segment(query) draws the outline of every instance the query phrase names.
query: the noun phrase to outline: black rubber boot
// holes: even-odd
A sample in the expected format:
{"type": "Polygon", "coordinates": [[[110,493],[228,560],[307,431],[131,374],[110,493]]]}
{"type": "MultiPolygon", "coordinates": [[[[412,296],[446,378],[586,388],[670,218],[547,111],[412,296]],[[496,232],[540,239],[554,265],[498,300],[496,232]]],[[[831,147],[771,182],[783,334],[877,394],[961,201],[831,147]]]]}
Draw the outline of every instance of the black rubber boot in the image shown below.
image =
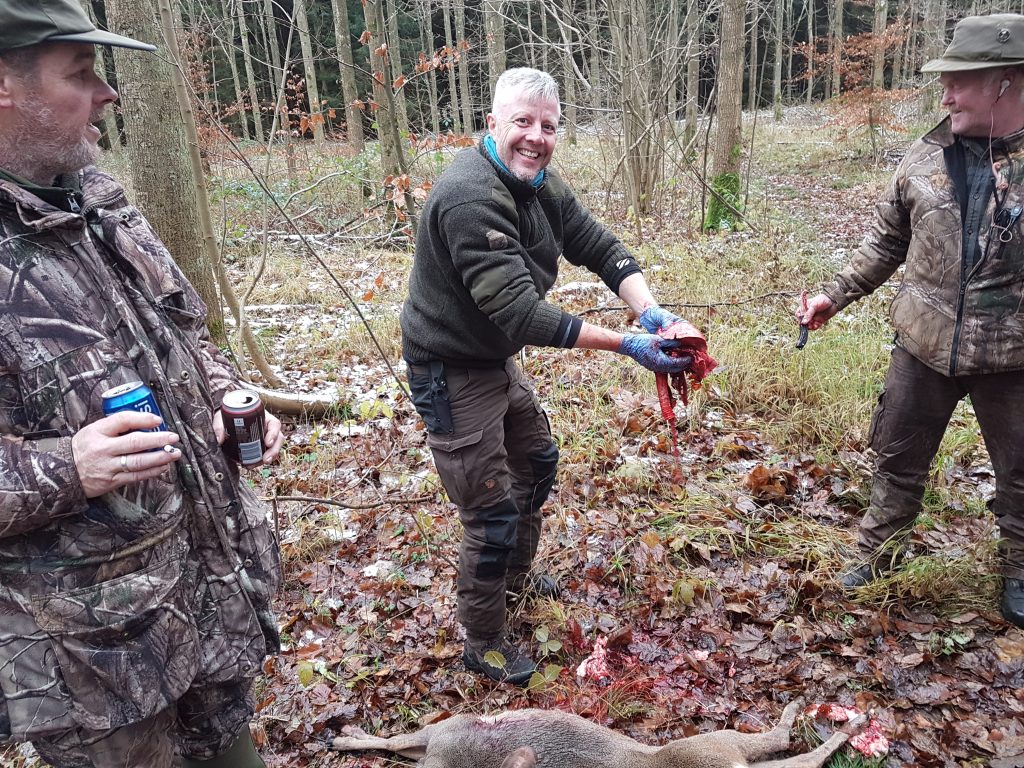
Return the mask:
{"type": "Polygon", "coordinates": [[[538,598],[558,599],[561,594],[561,589],[556,579],[549,574],[523,574],[513,578],[507,589],[511,601],[527,600],[538,598]]]}
{"type": "Polygon", "coordinates": [[[503,634],[493,639],[476,639],[468,638],[464,644],[463,661],[468,670],[481,674],[496,682],[506,682],[520,686],[525,686],[537,668],[534,662],[503,634]],[[495,654],[490,658],[486,658],[489,653],[495,654]]]}
{"type": "Polygon", "coordinates": [[[839,575],[839,582],[844,589],[850,590],[865,586],[873,582],[880,577],[887,575],[897,568],[902,562],[903,557],[902,552],[884,552],[855,560],[847,565],[839,575]]]}
{"type": "Polygon", "coordinates": [[[253,742],[249,728],[248,722],[234,744],[227,751],[208,760],[199,760],[184,758],[181,763],[186,768],[266,768],[266,764],[260,757],[253,742]]]}
{"type": "Polygon", "coordinates": [[[1005,619],[1018,627],[1024,628],[1024,579],[1005,578],[1001,602],[1001,613],[1005,619]]]}

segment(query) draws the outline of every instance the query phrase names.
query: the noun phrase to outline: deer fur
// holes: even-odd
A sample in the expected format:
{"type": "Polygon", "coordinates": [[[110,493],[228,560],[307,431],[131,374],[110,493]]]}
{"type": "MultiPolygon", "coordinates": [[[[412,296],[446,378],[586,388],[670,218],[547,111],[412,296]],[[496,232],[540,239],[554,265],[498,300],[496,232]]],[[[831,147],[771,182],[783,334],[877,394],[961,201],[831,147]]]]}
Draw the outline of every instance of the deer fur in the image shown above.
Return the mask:
{"type": "MultiPolygon", "coordinates": [[[[762,762],[757,759],[786,750],[800,704],[794,701],[784,709],[779,725],[767,733],[747,734],[728,729],[674,740],[663,747],[649,746],[568,712],[531,709],[507,711],[491,716],[457,715],[414,732],[387,738],[372,737],[357,729],[347,729],[348,735],[334,739],[333,748],[340,751],[387,750],[419,761],[420,768],[636,768],[819,768],[850,736],[840,730],[811,753],[762,762]]],[[[864,722],[863,716],[850,724],[856,728],[864,722]]]]}

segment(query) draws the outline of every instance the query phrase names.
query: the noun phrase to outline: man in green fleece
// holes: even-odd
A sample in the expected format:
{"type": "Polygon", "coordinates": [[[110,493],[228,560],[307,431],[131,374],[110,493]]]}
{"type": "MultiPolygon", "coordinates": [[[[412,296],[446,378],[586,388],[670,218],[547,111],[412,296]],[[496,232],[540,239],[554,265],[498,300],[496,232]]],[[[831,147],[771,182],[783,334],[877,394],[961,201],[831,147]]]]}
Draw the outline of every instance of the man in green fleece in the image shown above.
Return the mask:
{"type": "Polygon", "coordinates": [[[558,453],[546,416],[532,388],[512,358],[526,345],[606,350],[621,353],[656,372],[684,371],[693,359],[667,354],[675,343],[656,334],[674,323],[689,336],[700,333],[656,303],[636,262],[621,242],[591,216],[549,165],[556,145],[560,114],[558,86],[548,74],[529,68],[507,70],[497,81],[485,139],[479,147],[461,152],[435,185],[421,217],[408,297],[401,315],[403,346],[414,404],[425,423],[435,465],[451,501],[458,506],[463,527],[457,588],[458,617],[466,632],[463,660],[467,668],[495,680],[525,684],[537,667],[508,637],[506,630],[506,593],[556,596],[558,587],[550,577],[530,573],[541,531],[541,509],[555,481],[558,453]],[[590,324],[543,300],[557,276],[560,255],[571,263],[587,267],[635,311],[647,333],[624,334],[590,324]]]}

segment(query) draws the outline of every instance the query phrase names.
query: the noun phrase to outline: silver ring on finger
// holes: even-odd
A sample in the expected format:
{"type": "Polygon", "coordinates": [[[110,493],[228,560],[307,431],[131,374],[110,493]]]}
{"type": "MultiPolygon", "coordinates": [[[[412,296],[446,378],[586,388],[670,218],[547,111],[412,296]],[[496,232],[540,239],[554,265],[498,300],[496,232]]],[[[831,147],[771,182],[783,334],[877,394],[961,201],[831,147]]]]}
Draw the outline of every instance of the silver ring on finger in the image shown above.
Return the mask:
{"type": "Polygon", "coordinates": [[[128,455],[120,455],[120,466],[122,471],[128,471],[128,455]]]}

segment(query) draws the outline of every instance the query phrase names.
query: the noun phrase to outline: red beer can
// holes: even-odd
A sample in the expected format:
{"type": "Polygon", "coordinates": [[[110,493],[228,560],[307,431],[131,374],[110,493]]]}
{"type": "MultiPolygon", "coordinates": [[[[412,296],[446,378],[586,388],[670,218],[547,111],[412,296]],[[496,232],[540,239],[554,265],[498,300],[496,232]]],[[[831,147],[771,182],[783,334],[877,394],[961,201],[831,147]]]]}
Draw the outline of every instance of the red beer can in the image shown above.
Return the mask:
{"type": "Polygon", "coordinates": [[[264,450],[265,408],[257,392],[249,390],[236,390],[227,393],[223,399],[221,408],[226,437],[224,448],[230,458],[246,467],[255,466],[261,463],[264,450]]]}

